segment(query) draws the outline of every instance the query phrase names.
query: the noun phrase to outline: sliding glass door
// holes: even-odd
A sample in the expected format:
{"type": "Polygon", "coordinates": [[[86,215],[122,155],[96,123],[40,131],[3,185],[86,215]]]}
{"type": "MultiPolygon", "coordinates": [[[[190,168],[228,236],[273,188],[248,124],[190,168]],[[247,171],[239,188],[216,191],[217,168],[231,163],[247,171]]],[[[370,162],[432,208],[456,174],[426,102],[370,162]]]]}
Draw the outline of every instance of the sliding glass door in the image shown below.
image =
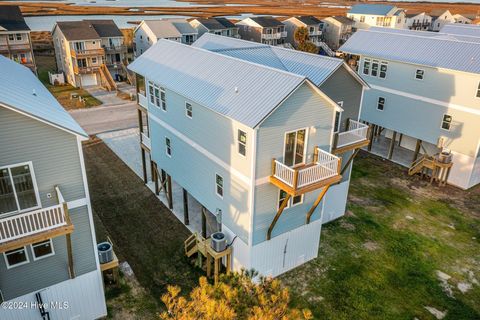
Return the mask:
{"type": "Polygon", "coordinates": [[[300,130],[289,132],[287,132],[285,137],[284,156],[284,164],[288,166],[294,166],[305,163],[305,154],[306,148],[305,144],[306,140],[306,129],[300,129],[300,130]]]}
{"type": "Polygon", "coordinates": [[[27,164],[15,165],[0,168],[0,214],[25,211],[28,209],[33,209],[39,207],[39,202],[37,189],[35,183],[31,166],[28,162],[27,164]]]}

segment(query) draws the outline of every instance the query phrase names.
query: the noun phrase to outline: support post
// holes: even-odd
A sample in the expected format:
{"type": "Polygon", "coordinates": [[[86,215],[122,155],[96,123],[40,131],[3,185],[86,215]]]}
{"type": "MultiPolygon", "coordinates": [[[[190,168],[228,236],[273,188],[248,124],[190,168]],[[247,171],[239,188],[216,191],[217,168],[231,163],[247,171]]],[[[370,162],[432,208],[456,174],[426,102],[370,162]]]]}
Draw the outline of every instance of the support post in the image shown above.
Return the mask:
{"type": "Polygon", "coordinates": [[[340,174],[341,175],[343,175],[346,170],[349,166],[350,164],[358,153],[360,149],[355,149],[355,150],[349,158],[345,164],[345,166],[341,169],[340,174]]]}
{"type": "Polygon", "coordinates": [[[375,125],[370,125],[369,130],[369,138],[368,151],[370,152],[372,149],[373,141],[374,139],[375,125]]]}
{"type": "Polygon", "coordinates": [[[326,193],[330,187],[330,185],[326,185],[328,186],[325,186],[315,201],[313,205],[307,214],[306,219],[306,224],[309,224],[312,216],[315,210],[319,204],[322,200],[326,193]]]}
{"type": "Polygon", "coordinates": [[[173,210],[173,202],[172,185],[172,180],[170,175],[167,175],[167,179],[168,195],[168,201],[169,209],[172,210],[173,210]]]}
{"type": "Polygon", "coordinates": [[[390,160],[392,159],[395,143],[397,132],[395,131],[393,131],[393,133],[391,141],[388,152],[388,157],[387,155],[388,160],[390,160]]]}
{"type": "Polygon", "coordinates": [[[69,275],[71,279],[75,278],[75,273],[73,260],[72,245],[71,238],[71,234],[67,234],[66,237],[67,254],[68,258],[68,263],[69,275]]]}
{"type": "Polygon", "coordinates": [[[154,179],[155,185],[155,194],[158,196],[160,192],[159,185],[158,176],[158,172],[156,163],[153,164],[152,178],[154,179]]]}
{"type": "Polygon", "coordinates": [[[189,225],[189,216],[188,199],[188,194],[187,190],[183,188],[183,199],[184,217],[184,223],[185,225],[189,225]]]}
{"type": "Polygon", "coordinates": [[[413,162],[415,162],[417,160],[420,150],[422,144],[422,140],[418,139],[417,140],[416,145],[413,158],[412,161],[413,162]]]}
{"type": "Polygon", "coordinates": [[[401,146],[402,138],[403,138],[403,134],[401,132],[400,134],[398,144],[398,146],[401,146]]]}
{"type": "Polygon", "coordinates": [[[267,234],[267,240],[270,240],[271,238],[271,234],[275,225],[277,222],[283,211],[287,205],[289,200],[291,196],[290,194],[287,194],[281,205],[268,229],[267,234]]]}
{"type": "Polygon", "coordinates": [[[148,182],[147,179],[146,160],[146,158],[145,151],[142,146],[141,149],[141,156],[142,162],[143,178],[145,185],[148,182]]]}
{"type": "Polygon", "coordinates": [[[202,235],[205,239],[207,237],[206,220],[205,207],[202,206],[201,210],[202,216],[202,235]]]}

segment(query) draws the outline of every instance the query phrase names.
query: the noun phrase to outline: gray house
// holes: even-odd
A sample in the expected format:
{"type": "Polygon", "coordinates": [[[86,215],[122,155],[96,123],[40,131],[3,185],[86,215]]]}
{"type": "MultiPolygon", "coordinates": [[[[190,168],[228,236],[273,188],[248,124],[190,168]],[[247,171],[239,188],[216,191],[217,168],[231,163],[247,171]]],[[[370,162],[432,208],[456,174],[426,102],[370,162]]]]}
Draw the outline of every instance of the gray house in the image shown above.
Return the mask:
{"type": "Polygon", "coordinates": [[[238,33],[239,28],[227,18],[217,17],[215,18],[199,18],[191,20],[190,23],[198,32],[199,37],[205,33],[212,33],[217,35],[221,35],[231,37],[239,38],[240,36],[238,33]]]}
{"type": "Polygon", "coordinates": [[[49,319],[96,319],[106,315],[102,276],[100,271],[88,188],[81,144],[88,136],[31,72],[26,68],[4,57],[0,57],[0,152],[0,253],[3,257],[0,261],[0,292],[4,307],[0,309],[0,319],[46,319],[48,314],[49,319]],[[46,304],[45,308],[31,307],[40,302],[46,304]],[[21,312],[15,305],[25,306],[21,312]]]}
{"type": "MultiPolygon", "coordinates": [[[[365,83],[346,66],[342,60],[206,33],[191,46],[163,40],[159,42],[128,67],[144,78],[146,88],[138,93],[140,121],[147,117],[147,125],[140,124],[144,177],[147,184],[147,166],[154,169],[153,181],[167,190],[170,208],[174,211],[179,207],[170,200],[183,191],[184,201],[189,209],[183,211],[185,224],[200,220],[200,215],[216,218],[232,247],[232,269],[253,268],[265,275],[276,276],[317,257],[321,225],[344,214],[348,192],[351,163],[356,150],[367,143],[368,127],[357,121],[365,83]],[[202,210],[193,210],[194,206],[202,206],[202,210]]],[[[203,226],[197,232],[204,232],[203,226]]]]}

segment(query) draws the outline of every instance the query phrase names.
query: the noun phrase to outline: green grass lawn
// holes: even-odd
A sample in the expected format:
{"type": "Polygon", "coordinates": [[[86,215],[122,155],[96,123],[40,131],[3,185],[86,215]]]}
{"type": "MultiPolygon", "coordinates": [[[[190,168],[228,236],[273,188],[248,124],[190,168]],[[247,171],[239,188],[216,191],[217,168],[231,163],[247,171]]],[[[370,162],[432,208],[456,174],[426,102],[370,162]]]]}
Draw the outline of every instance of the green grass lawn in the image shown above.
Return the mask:
{"type": "Polygon", "coordinates": [[[465,192],[452,187],[440,188],[407,176],[404,168],[371,156],[360,155],[355,161],[352,177],[347,216],[323,227],[318,258],[282,276],[283,283],[291,288],[293,304],[298,307],[308,307],[318,319],[436,319],[424,307],[432,307],[442,312],[447,311],[445,319],[480,319],[480,194],[480,187],[465,192]],[[452,277],[442,283],[437,276],[437,269],[452,277]],[[458,288],[459,284],[473,287],[463,294],[458,288]]]}
{"type": "Polygon", "coordinates": [[[56,69],[54,57],[46,56],[40,56],[36,58],[38,73],[38,77],[46,87],[65,109],[70,110],[70,109],[87,108],[101,105],[102,102],[89,94],[86,90],[80,88],[76,88],[68,84],[56,86],[50,85],[49,82],[48,72],[51,72],[56,69]],[[80,102],[79,99],[71,99],[72,93],[82,97],[83,103],[80,102]]]}

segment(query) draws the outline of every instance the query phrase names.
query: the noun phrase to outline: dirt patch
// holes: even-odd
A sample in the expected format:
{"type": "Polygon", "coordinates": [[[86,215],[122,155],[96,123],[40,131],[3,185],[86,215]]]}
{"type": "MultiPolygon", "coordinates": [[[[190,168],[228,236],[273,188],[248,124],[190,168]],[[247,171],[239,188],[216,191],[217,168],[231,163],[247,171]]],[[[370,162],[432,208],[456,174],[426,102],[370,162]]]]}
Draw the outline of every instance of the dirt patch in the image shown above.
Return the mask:
{"type": "Polygon", "coordinates": [[[377,243],[373,241],[368,241],[364,243],[363,242],[363,247],[369,251],[374,251],[379,249],[379,247],[378,243],[377,243]]]}

